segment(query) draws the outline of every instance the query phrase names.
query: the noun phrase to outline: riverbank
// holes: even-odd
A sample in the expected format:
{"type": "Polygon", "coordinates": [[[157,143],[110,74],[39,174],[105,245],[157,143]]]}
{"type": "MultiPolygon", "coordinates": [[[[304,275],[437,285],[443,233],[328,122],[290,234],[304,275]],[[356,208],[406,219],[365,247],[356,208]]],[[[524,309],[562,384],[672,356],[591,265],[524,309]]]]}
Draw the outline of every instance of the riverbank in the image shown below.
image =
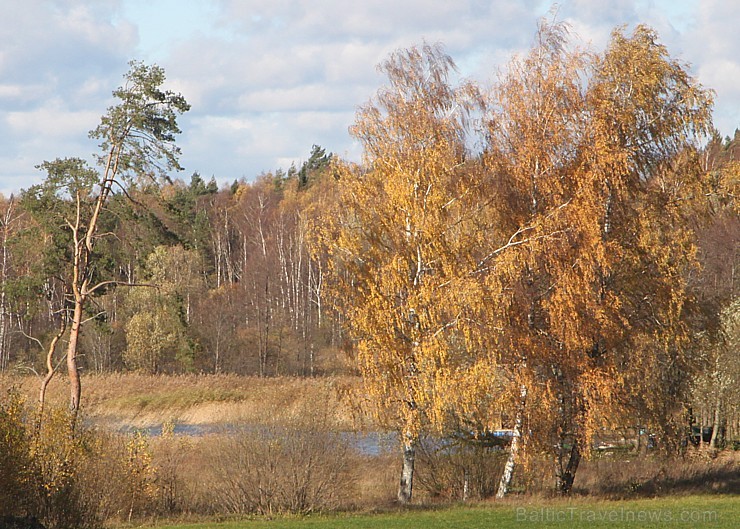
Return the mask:
{"type": "MultiPolygon", "coordinates": [[[[353,404],[347,395],[361,388],[361,381],[357,376],[310,378],[284,377],[265,378],[230,375],[198,375],[156,376],[127,373],[83,376],[82,412],[85,417],[112,429],[137,428],[153,428],[166,423],[212,427],[241,423],[258,424],[292,423],[306,414],[307,410],[323,413],[326,425],[339,431],[355,431],[370,426],[370,418],[353,404]]],[[[13,386],[31,403],[37,398],[40,381],[36,376],[0,375],[0,390],[3,394],[13,386]]],[[[65,405],[68,390],[65,377],[59,376],[52,381],[48,393],[48,402],[53,405],[65,405]]]]}
{"type": "MultiPolygon", "coordinates": [[[[69,437],[67,416],[54,410],[64,409],[68,389],[62,376],[54,382],[50,390],[47,422],[40,432],[40,444],[28,444],[38,433],[32,415],[14,411],[23,409],[14,397],[9,397],[5,425],[8,432],[26,431],[28,435],[10,436],[15,452],[44,461],[67,461],[72,453],[74,466],[69,488],[57,489],[59,512],[69,512],[70,500],[85,499],[77,506],[81,513],[112,524],[130,520],[211,520],[218,516],[330,513],[327,528],[344,513],[393,510],[398,483],[399,455],[397,439],[370,440],[366,434],[378,430],[350,404],[349,394],[362,388],[358,378],[263,378],[228,376],[148,376],[127,374],[83,377],[83,427],[69,437]],[[137,430],[120,436],[115,432],[137,430]]],[[[719,454],[691,449],[683,457],[667,458],[658,452],[598,452],[582,462],[573,491],[574,500],[587,497],[610,500],[697,495],[736,495],[740,492],[740,455],[729,450],[719,454]]],[[[443,446],[433,440],[421,442],[417,449],[414,497],[416,506],[430,507],[489,498],[495,493],[507,452],[455,445],[443,446]]],[[[552,495],[552,459],[537,456],[516,475],[511,491],[515,501],[539,505],[552,495]]],[[[16,490],[17,483],[37,483],[24,477],[29,468],[40,483],[57,483],[62,470],[67,477],[68,466],[24,465],[21,458],[5,458],[19,479],[8,483],[6,490],[16,490]]],[[[39,385],[36,377],[0,377],[0,391],[15,387],[32,409],[39,385]]],[[[388,527],[421,526],[425,520],[413,518],[388,527]]],[[[352,518],[362,527],[377,527],[377,519],[352,518]]]]}

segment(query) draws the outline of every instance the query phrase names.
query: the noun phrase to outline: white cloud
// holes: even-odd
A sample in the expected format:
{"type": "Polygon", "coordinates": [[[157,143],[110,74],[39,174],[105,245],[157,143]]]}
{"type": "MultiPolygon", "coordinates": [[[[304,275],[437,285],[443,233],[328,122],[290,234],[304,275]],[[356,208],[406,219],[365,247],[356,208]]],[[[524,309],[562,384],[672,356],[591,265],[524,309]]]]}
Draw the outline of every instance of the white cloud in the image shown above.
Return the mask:
{"type": "Polygon", "coordinates": [[[11,111],[6,114],[6,121],[12,133],[20,137],[46,137],[52,139],[63,139],[78,136],[85,136],[87,131],[95,127],[100,115],[94,111],[78,112],[68,110],[62,100],[58,98],[45,101],[44,106],[28,111],[11,111]]]}
{"type": "Polygon", "coordinates": [[[16,105],[35,100],[42,96],[47,91],[45,85],[41,84],[27,84],[18,83],[14,84],[0,84],[0,100],[4,100],[4,106],[8,108],[15,104],[16,105]]]}
{"type": "MultiPolygon", "coordinates": [[[[464,75],[485,82],[517,52],[523,52],[531,44],[538,19],[548,13],[549,1],[469,0],[368,0],[360,3],[343,0],[204,0],[195,7],[177,0],[30,0],[0,4],[0,192],[27,186],[40,178],[33,165],[54,156],[89,156],[96,147],[85,135],[111,102],[110,92],[119,85],[128,60],[135,58],[162,65],[168,74],[167,86],[185,95],[193,109],[181,119],[183,163],[187,170],[216,175],[223,182],[256,175],[306,158],[313,143],[358,160],[360,150],[347,133],[356,108],[372,96],[383,80],[374,67],[393,50],[420,43],[441,41],[464,75]]],[[[690,62],[701,82],[717,91],[716,120],[724,134],[731,134],[740,119],[740,63],[735,54],[740,44],[740,3],[712,0],[565,0],[560,3],[559,18],[571,23],[574,34],[601,50],[615,25],[645,23],[655,27],[673,55],[690,62]]]]}
{"type": "Polygon", "coordinates": [[[274,112],[282,112],[288,110],[320,110],[333,111],[351,108],[356,101],[353,97],[359,96],[341,87],[333,86],[322,83],[287,88],[260,90],[246,93],[239,97],[237,109],[248,112],[260,112],[267,107],[274,112]]]}

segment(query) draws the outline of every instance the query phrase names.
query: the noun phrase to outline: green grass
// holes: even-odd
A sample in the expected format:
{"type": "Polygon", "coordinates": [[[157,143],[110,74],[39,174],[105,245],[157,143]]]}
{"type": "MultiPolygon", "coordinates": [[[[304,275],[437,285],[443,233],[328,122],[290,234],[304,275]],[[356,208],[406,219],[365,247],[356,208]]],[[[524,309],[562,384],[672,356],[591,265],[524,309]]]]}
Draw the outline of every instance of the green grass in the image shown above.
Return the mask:
{"type": "Polygon", "coordinates": [[[182,525],[157,525],[169,529],[418,529],[472,529],[575,528],[664,528],[677,527],[735,529],[740,526],[740,496],[695,496],[612,502],[577,499],[570,501],[523,501],[502,505],[464,507],[460,506],[436,510],[420,510],[414,509],[382,514],[313,516],[307,517],[280,517],[271,520],[261,519],[182,525]]]}

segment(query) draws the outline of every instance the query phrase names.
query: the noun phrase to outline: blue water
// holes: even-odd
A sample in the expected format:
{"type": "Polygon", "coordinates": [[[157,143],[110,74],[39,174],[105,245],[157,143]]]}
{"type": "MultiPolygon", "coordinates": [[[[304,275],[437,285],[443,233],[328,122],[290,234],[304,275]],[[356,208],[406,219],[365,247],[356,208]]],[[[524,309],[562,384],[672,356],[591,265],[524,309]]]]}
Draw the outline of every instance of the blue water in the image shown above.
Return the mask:
{"type": "MultiPolygon", "coordinates": [[[[359,454],[369,456],[377,456],[395,450],[398,446],[398,439],[396,434],[391,432],[339,432],[340,438],[348,443],[350,447],[356,450],[359,454]]],[[[256,426],[246,427],[242,425],[181,424],[175,423],[173,430],[173,435],[196,437],[217,434],[225,435],[241,433],[261,429],[256,426]]],[[[148,436],[155,437],[162,435],[162,425],[143,428],[126,427],[118,430],[122,433],[129,433],[140,432],[148,436]]]]}

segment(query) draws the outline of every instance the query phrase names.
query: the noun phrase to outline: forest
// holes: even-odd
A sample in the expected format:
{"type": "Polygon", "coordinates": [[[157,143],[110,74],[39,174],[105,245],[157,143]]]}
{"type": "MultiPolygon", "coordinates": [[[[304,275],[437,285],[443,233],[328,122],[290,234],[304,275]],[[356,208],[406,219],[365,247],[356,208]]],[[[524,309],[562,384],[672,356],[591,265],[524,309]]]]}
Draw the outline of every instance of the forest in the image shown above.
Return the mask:
{"type": "Polygon", "coordinates": [[[48,384],[68,384],[71,415],[85,407],[85,377],[115,372],[150,374],[222,374],[259,377],[361,376],[361,399],[379,426],[399,435],[401,463],[398,502],[411,502],[415,458],[425,435],[483,441],[499,430],[512,437],[496,493],[503,496],[518,468],[536,454],[548,454],[553,464],[557,492],[570,493],[581,458],[588,458],[598,433],[627,424],[645,424],[665,453],[680,453],[692,438],[691,426],[711,426],[712,449],[740,440],[740,215],[740,131],[724,139],[712,125],[712,93],[689,75],[687,66],[671,57],[652,28],[616,29],[605,50],[597,52],[572,45],[564,25],[542,23],[529,53],[513,59],[491,88],[458,78],[455,64],[440,45],[425,44],[392,53],[380,66],[388,83],[360,108],[350,132],[364,148],[362,162],[347,161],[317,145],[307,148],[307,161],[224,186],[198,172],[178,177],[177,116],[190,108],[184,96],[166,90],[164,69],[134,62],[92,137],[100,143],[96,167],[76,156],[39,163],[45,180],[0,201],[0,372],[39,375],[42,410],[48,384]]]}

